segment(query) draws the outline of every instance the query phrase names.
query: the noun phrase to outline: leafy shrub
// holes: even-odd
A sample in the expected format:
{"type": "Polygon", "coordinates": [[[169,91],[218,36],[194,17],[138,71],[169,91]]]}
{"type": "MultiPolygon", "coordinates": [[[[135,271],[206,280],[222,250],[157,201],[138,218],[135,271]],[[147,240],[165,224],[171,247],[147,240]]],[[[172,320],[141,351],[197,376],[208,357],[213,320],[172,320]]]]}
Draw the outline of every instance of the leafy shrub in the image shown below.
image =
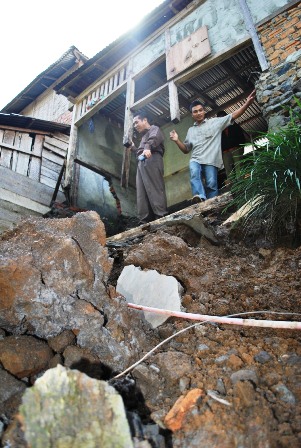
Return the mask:
{"type": "Polygon", "coordinates": [[[246,155],[241,165],[241,177],[236,181],[234,172],[230,174],[230,180],[232,184],[231,192],[234,196],[230,205],[239,208],[244,206],[244,214],[240,221],[245,233],[263,227],[266,233],[272,240],[276,240],[281,236],[290,236],[294,239],[301,239],[300,235],[301,225],[301,124],[301,103],[296,100],[299,110],[288,109],[290,119],[285,127],[264,134],[265,144],[255,147],[255,151],[246,155]]]}

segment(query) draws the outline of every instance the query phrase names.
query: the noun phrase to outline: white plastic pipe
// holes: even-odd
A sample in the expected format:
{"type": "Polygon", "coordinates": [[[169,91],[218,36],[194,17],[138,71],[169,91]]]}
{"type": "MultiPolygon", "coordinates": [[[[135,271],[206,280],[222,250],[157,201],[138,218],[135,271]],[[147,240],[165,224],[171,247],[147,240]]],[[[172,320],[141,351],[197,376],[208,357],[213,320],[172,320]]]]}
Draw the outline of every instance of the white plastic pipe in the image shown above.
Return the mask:
{"type": "Polygon", "coordinates": [[[246,326],[254,327],[271,328],[301,330],[301,322],[291,321],[281,321],[263,320],[247,319],[228,317],[224,317],[205,315],[172,311],[170,310],[161,309],[128,303],[128,306],[131,308],[153,313],[166,315],[185,319],[201,321],[208,322],[213,322],[223,324],[246,326]]]}

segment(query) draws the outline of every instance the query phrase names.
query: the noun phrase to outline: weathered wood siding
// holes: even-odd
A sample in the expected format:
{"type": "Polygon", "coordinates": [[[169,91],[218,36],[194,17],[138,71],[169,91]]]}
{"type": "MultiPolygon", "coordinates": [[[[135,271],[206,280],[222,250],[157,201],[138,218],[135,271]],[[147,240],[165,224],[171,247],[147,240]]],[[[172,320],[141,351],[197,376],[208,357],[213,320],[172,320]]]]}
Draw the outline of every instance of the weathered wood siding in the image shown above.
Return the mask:
{"type": "MultiPolygon", "coordinates": [[[[61,133],[51,137],[39,134],[35,135],[17,130],[0,129],[0,231],[9,228],[23,216],[31,214],[45,214],[50,209],[50,205],[67,152],[69,138],[61,133]]],[[[65,196],[61,187],[59,189],[57,200],[61,201],[65,201],[65,196]]]]}
{"type": "Polygon", "coordinates": [[[51,121],[59,122],[69,124],[71,123],[72,113],[68,111],[70,104],[69,100],[63,95],[59,95],[52,89],[48,89],[47,91],[38,97],[20,113],[23,115],[44,120],[51,121]]]}
{"type": "Polygon", "coordinates": [[[0,166],[6,167],[12,171],[37,181],[50,187],[55,188],[58,177],[65,159],[68,147],[68,137],[62,134],[50,137],[36,134],[34,139],[29,133],[10,130],[0,129],[0,166]]]}

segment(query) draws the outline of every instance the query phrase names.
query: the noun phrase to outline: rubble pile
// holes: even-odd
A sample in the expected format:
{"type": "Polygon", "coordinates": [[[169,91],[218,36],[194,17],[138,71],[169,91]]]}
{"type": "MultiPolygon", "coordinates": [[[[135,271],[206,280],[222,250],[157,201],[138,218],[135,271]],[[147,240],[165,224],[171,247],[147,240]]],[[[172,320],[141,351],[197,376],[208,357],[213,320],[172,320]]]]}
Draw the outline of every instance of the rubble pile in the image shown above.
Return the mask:
{"type": "MultiPolygon", "coordinates": [[[[215,232],[215,240],[200,234],[196,225],[184,225],[191,216],[186,210],[183,218],[146,229],[140,234],[108,244],[105,227],[96,212],[82,212],[64,219],[28,219],[1,237],[0,278],[0,427],[3,447],[36,447],[32,433],[37,423],[41,429],[61,410],[50,409],[47,397],[52,370],[59,384],[83,384],[74,388],[73,406],[69,401],[59,401],[57,406],[66,406],[66,419],[58,425],[61,433],[53,435],[58,440],[68,440],[69,446],[83,446],[88,443],[86,437],[98,437],[102,430],[87,409],[87,394],[100,394],[103,400],[112,400],[97,384],[105,382],[122,397],[127,421],[120,423],[126,441],[115,445],[128,447],[128,424],[133,447],[224,448],[262,446],[297,447],[301,445],[300,390],[301,340],[298,330],[267,329],[208,323],[195,325],[187,319],[170,317],[154,327],[143,312],[128,308],[127,301],[116,288],[125,267],[134,266],[144,273],[155,270],[159,275],[172,277],[178,283],[182,310],[187,312],[223,316],[239,313],[261,312],[250,317],[258,319],[299,320],[300,294],[301,248],[264,247],[231,240],[231,233],[220,227],[220,217],[215,223],[213,215],[206,223],[206,235],[215,232]],[[38,402],[41,416],[29,418],[31,405],[33,416],[38,402]],[[86,429],[73,430],[76,420],[86,429]],[[82,414],[90,416],[90,426],[82,414]]],[[[167,308],[166,292],[156,280],[154,287],[162,308],[167,308]]],[[[145,277],[137,276],[135,285],[138,291],[145,277]]],[[[193,210],[198,211],[202,206],[196,205],[193,210]]],[[[104,414],[99,419],[109,418],[104,414]]]]}

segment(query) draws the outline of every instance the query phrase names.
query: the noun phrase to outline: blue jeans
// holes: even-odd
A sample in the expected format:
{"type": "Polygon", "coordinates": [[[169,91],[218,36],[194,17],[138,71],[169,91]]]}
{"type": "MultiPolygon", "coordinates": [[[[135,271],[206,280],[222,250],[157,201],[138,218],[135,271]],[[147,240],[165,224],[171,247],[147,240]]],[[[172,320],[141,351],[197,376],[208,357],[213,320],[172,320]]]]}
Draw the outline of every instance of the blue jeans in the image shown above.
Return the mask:
{"type": "Polygon", "coordinates": [[[195,161],[190,161],[189,165],[190,173],[190,178],[191,188],[193,196],[198,194],[201,198],[206,199],[212,198],[218,195],[218,179],[217,181],[218,168],[214,166],[210,165],[200,164],[195,161]],[[202,179],[204,177],[206,185],[204,187],[202,179]]]}

